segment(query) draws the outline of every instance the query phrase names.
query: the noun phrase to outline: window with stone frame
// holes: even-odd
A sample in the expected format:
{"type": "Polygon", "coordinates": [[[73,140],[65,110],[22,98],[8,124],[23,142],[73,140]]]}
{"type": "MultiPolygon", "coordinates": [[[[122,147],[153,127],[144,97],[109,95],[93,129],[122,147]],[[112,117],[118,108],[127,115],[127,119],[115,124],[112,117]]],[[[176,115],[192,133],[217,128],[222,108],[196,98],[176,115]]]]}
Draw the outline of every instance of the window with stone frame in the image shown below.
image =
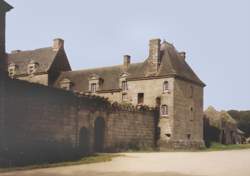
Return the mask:
{"type": "Polygon", "coordinates": [[[138,93],[137,99],[138,101],[138,105],[143,105],[144,103],[144,93],[138,93]]]}
{"type": "Polygon", "coordinates": [[[163,86],[163,92],[169,92],[169,82],[168,81],[164,81],[163,86]]]}
{"type": "Polygon", "coordinates": [[[37,63],[33,61],[31,61],[28,65],[27,72],[28,70],[28,74],[34,74],[36,71],[38,67],[38,63],[37,63]]]}
{"type": "Polygon", "coordinates": [[[16,72],[16,65],[12,63],[12,64],[9,65],[8,69],[9,77],[13,78],[15,76],[16,72]]]}
{"type": "Polygon", "coordinates": [[[127,91],[128,89],[127,81],[125,80],[123,81],[122,82],[122,86],[121,84],[122,90],[123,91],[127,91]]]}
{"type": "Polygon", "coordinates": [[[128,100],[128,96],[127,93],[123,93],[122,96],[122,101],[127,101],[128,100]]]}
{"type": "Polygon", "coordinates": [[[169,114],[168,109],[168,105],[162,105],[161,108],[161,115],[164,116],[168,116],[168,112],[169,114]]]}
{"type": "Polygon", "coordinates": [[[61,90],[62,89],[67,90],[71,90],[72,84],[72,82],[68,79],[67,78],[63,79],[60,83],[61,90]]]}
{"type": "Polygon", "coordinates": [[[91,83],[90,90],[92,93],[96,93],[97,89],[97,84],[95,83],[91,83]]]}

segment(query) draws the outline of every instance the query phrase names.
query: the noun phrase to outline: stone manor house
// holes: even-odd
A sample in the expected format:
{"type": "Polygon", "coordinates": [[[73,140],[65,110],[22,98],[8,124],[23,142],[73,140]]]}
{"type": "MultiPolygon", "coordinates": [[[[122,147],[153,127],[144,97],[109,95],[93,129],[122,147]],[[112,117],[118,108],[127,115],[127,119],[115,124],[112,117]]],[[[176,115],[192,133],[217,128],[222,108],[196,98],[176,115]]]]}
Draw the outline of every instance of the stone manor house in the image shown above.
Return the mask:
{"type": "MultiPolygon", "coordinates": [[[[45,91],[65,92],[62,94],[81,95],[85,97],[105,98],[111,104],[117,104],[138,109],[142,107],[155,108],[159,113],[153,120],[158,123],[155,128],[151,131],[155,136],[159,135],[156,142],[158,147],[177,148],[201,147],[204,145],[203,138],[203,89],[205,85],[193,71],[186,61],[186,57],[185,52],[180,52],[171,44],[165,41],[158,39],[153,39],[149,41],[149,50],[148,57],[143,61],[139,63],[132,63],[130,55],[124,55],[122,65],[90,69],[76,70],[72,70],[64,46],[64,40],[59,38],[53,40],[52,46],[38,49],[25,51],[15,50],[8,54],[5,54],[5,15],[12,7],[4,1],[0,0],[1,20],[0,35],[2,70],[8,71],[9,82],[17,82],[32,89],[32,87],[39,87],[39,93],[43,88],[45,91]]],[[[128,125],[134,126],[134,123],[145,123],[145,120],[140,113],[138,114],[143,122],[137,122],[137,113],[133,113],[129,112],[135,120],[131,120],[128,125]]],[[[143,128],[142,130],[138,133],[144,133],[143,128]]],[[[32,95],[35,100],[36,95],[32,95]]],[[[88,102],[88,98],[84,101],[88,102]]],[[[127,134],[127,131],[122,132],[127,134]]]]}

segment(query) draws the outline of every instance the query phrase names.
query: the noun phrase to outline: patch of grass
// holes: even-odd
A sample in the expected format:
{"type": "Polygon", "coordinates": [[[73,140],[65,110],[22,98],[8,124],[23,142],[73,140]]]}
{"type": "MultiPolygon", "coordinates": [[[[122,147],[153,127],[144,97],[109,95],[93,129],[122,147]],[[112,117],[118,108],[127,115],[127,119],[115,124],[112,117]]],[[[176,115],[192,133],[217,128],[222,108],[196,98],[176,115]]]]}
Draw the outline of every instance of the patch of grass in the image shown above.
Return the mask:
{"type": "Polygon", "coordinates": [[[233,150],[246,149],[250,149],[250,144],[239,144],[225,145],[218,143],[212,143],[210,147],[203,150],[206,151],[218,151],[229,150],[233,150]]]}
{"type": "Polygon", "coordinates": [[[48,168],[57,167],[70,166],[74,165],[89,164],[94,163],[105,162],[112,161],[113,158],[123,156],[120,154],[95,154],[95,155],[84,157],[79,160],[73,161],[68,161],[57,163],[49,164],[33,165],[21,167],[2,168],[0,168],[0,173],[13,171],[28,170],[35,169],[48,168]]]}

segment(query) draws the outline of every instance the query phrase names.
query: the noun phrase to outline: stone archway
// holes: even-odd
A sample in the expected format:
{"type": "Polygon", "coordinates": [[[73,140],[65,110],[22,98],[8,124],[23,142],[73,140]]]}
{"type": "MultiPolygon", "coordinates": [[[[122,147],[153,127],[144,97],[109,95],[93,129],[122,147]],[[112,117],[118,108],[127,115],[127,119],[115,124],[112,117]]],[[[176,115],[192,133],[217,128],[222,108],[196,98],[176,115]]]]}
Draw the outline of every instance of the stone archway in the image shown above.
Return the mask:
{"type": "Polygon", "coordinates": [[[102,152],[104,147],[104,143],[105,129],[105,122],[103,118],[101,117],[97,117],[99,118],[96,118],[94,126],[94,148],[95,152],[102,152]]]}
{"type": "Polygon", "coordinates": [[[89,152],[89,147],[90,141],[89,130],[87,128],[83,127],[80,129],[79,138],[79,150],[81,154],[88,154],[89,152]]]}

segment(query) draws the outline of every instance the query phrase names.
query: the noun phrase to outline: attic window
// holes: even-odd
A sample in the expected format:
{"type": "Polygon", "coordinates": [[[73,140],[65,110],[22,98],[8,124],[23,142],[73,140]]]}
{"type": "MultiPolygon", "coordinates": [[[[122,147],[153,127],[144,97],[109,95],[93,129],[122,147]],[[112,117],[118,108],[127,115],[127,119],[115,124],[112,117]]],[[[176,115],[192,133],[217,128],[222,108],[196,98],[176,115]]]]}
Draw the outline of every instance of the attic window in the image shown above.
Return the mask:
{"type": "Polygon", "coordinates": [[[12,63],[12,64],[9,65],[8,69],[9,77],[13,78],[15,76],[16,72],[16,65],[12,63]]]}
{"type": "Polygon", "coordinates": [[[36,71],[38,67],[38,63],[37,63],[33,61],[31,61],[28,66],[28,74],[34,74],[36,71]]]}
{"type": "Polygon", "coordinates": [[[122,90],[124,91],[128,90],[128,88],[127,81],[122,81],[122,90]]]}
{"type": "Polygon", "coordinates": [[[92,93],[95,93],[97,89],[97,84],[96,83],[92,83],[91,85],[91,89],[90,87],[92,93]]]}
{"type": "Polygon", "coordinates": [[[68,79],[63,79],[60,83],[60,88],[66,90],[70,90],[72,86],[72,82],[68,79]]]}

